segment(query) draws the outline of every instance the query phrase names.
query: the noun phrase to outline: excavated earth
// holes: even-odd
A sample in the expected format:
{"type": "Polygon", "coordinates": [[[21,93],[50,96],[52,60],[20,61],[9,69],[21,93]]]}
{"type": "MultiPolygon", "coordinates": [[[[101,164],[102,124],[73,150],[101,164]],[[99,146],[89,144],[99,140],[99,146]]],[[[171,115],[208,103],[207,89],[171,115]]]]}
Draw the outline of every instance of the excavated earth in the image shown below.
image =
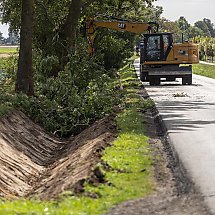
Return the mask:
{"type": "Polygon", "coordinates": [[[65,140],[59,139],[50,134],[48,134],[40,127],[31,121],[26,115],[19,111],[14,111],[10,114],[0,119],[0,197],[11,199],[21,197],[25,197],[33,195],[41,198],[42,199],[50,199],[54,198],[59,194],[66,190],[70,189],[75,186],[78,182],[88,177],[93,172],[92,168],[98,163],[101,156],[101,151],[113,141],[116,135],[116,129],[114,125],[114,116],[110,115],[99,121],[75,137],[65,140]]]}

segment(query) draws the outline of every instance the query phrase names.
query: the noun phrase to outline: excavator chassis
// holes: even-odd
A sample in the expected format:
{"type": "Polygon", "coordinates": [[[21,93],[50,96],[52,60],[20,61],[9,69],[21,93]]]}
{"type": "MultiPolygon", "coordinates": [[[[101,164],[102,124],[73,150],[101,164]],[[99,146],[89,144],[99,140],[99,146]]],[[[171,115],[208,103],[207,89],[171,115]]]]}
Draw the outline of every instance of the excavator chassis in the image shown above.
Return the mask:
{"type": "Polygon", "coordinates": [[[187,84],[190,85],[192,84],[192,67],[191,65],[187,66],[171,65],[163,65],[159,67],[145,67],[142,65],[141,64],[140,79],[143,82],[149,82],[150,85],[160,85],[161,80],[165,79],[165,81],[175,81],[176,78],[182,78],[182,84],[185,85],[187,84]]]}

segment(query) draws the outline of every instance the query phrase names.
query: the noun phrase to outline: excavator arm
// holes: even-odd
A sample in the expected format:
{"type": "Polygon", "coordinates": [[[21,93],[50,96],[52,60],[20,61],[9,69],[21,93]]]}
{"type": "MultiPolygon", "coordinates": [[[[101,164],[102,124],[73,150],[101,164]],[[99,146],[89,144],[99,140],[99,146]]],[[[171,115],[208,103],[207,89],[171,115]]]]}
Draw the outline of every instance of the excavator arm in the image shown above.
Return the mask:
{"type": "Polygon", "coordinates": [[[97,27],[101,27],[116,30],[121,31],[125,31],[137,34],[139,34],[143,33],[147,31],[149,33],[154,33],[158,31],[158,29],[159,25],[155,22],[144,23],[140,22],[133,22],[121,20],[105,21],[107,20],[97,20],[91,19],[86,22],[86,32],[89,46],[88,51],[91,54],[95,53],[94,52],[93,44],[95,39],[96,33],[95,35],[97,27]]]}

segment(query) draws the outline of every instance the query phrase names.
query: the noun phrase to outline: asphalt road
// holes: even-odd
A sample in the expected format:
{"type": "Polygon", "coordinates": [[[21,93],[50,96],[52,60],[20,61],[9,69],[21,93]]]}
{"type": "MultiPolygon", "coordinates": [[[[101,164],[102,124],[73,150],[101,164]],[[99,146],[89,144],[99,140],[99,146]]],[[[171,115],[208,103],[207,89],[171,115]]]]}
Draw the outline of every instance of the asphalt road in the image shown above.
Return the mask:
{"type": "MultiPolygon", "coordinates": [[[[149,95],[155,102],[160,115],[167,129],[168,135],[170,142],[177,153],[180,159],[197,188],[199,189],[203,196],[212,213],[215,214],[215,79],[212,79],[196,75],[193,75],[193,84],[189,85],[183,86],[180,79],[175,82],[162,82],[160,86],[149,86],[148,83],[144,83],[149,95]]],[[[134,64],[137,72],[139,72],[139,60],[136,60],[134,64]]]]}

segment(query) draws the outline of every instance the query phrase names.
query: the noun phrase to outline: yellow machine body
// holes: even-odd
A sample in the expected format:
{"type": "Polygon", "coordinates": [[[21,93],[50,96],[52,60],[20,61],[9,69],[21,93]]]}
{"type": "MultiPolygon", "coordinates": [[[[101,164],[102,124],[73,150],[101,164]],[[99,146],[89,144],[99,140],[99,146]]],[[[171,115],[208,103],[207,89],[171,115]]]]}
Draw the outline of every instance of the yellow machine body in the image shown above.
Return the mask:
{"type": "Polygon", "coordinates": [[[178,44],[173,44],[173,47],[168,56],[166,61],[169,62],[173,62],[181,64],[190,64],[199,63],[199,56],[198,45],[190,42],[184,42],[186,43],[178,44]]]}

